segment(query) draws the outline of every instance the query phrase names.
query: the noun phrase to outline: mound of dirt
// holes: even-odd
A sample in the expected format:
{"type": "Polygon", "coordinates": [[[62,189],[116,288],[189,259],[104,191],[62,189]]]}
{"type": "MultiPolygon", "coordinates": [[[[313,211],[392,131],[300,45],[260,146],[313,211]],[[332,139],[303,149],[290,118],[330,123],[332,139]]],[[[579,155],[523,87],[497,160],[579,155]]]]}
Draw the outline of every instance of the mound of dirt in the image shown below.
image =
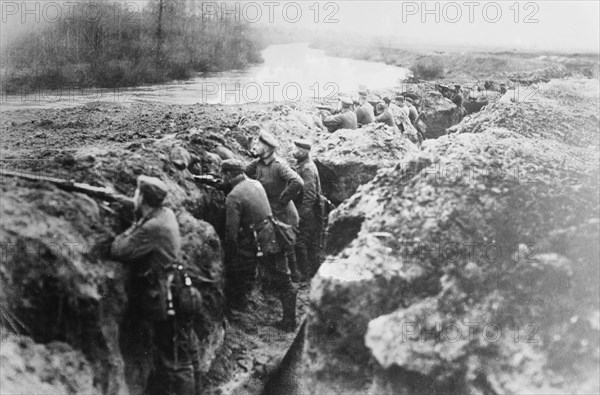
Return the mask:
{"type": "Polygon", "coordinates": [[[598,145],[599,132],[598,128],[599,122],[597,110],[599,105],[597,80],[575,80],[563,81],[555,80],[550,83],[520,91],[511,90],[505,94],[499,102],[487,107],[485,111],[475,114],[456,125],[448,129],[448,133],[479,133],[491,128],[504,128],[513,130],[525,137],[540,139],[548,139],[582,147],[593,145],[598,145]]]}
{"type": "MultiPolygon", "coordinates": [[[[202,367],[208,389],[216,389],[243,367],[229,364],[218,357],[226,346],[223,302],[222,255],[219,235],[223,236],[225,195],[216,189],[195,183],[188,169],[178,170],[173,161],[187,161],[192,172],[199,174],[218,173],[221,160],[234,155],[248,162],[251,140],[259,133],[255,125],[275,131],[284,146],[283,156],[291,156],[292,139],[315,133],[296,109],[281,105],[232,107],[218,106],[177,106],[150,104],[97,104],[68,109],[12,111],[2,120],[3,168],[108,187],[132,197],[140,174],[159,177],[170,187],[166,203],[177,215],[183,240],[182,261],[207,280],[197,284],[203,295],[202,356],[202,367]]],[[[124,273],[122,264],[105,259],[110,236],[125,230],[133,218],[130,206],[116,204],[108,205],[82,194],[68,193],[51,184],[3,177],[2,182],[0,243],[2,248],[0,302],[3,312],[2,330],[29,334],[36,343],[33,353],[41,353],[52,342],[65,342],[88,361],[93,388],[89,390],[74,390],[70,393],[134,393],[142,387],[142,379],[124,376],[124,363],[146,365],[150,362],[127,350],[120,350],[119,339],[134,335],[123,331],[119,324],[127,302],[123,287],[124,273]]],[[[12,371],[11,376],[17,393],[44,393],[31,376],[38,376],[39,371],[23,372],[12,371]]],[[[290,340],[284,335],[279,343],[271,346],[266,339],[262,344],[265,357],[279,353],[290,340]]],[[[270,312],[244,328],[261,327],[282,313],[272,308],[270,312]]],[[[237,349],[230,353],[233,359],[239,358],[244,349],[237,349]]],[[[237,341],[244,344],[246,338],[242,330],[237,341]]]]}
{"type": "Polygon", "coordinates": [[[429,90],[424,93],[423,98],[422,110],[425,115],[424,120],[426,127],[425,138],[429,139],[433,139],[445,134],[446,133],[446,129],[458,123],[460,114],[457,107],[449,99],[445,98],[438,92],[434,90],[429,90]]]}
{"type": "Polygon", "coordinates": [[[319,170],[323,192],[334,204],[338,204],[353,195],[359,186],[365,184],[374,177],[378,169],[391,166],[399,160],[403,159],[408,153],[419,149],[409,139],[384,124],[372,124],[356,130],[340,130],[328,135],[316,146],[314,156],[318,162],[319,170]]]}
{"type": "Polygon", "coordinates": [[[91,395],[100,394],[93,382],[94,376],[90,365],[81,352],[74,351],[68,344],[56,342],[45,345],[35,344],[30,338],[17,336],[9,334],[2,338],[2,346],[0,350],[0,364],[2,368],[0,372],[0,381],[2,385],[2,394],[10,395],[33,394],[87,394],[91,395]]]}
{"type": "MultiPolygon", "coordinates": [[[[509,128],[485,128],[479,133],[462,133],[428,141],[420,152],[413,152],[391,168],[385,169],[330,215],[329,232],[335,256],[323,264],[312,283],[305,350],[306,384],[311,393],[353,394],[490,393],[596,393],[600,388],[596,373],[600,364],[599,339],[600,293],[596,284],[599,273],[600,201],[598,147],[582,148],[547,134],[545,138],[530,138],[517,125],[537,123],[533,112],[525,112],[521,122],[508,123],[509,128]]],[[[531,136],[542,136],[546,125],[538,123],[531,136]]]]}

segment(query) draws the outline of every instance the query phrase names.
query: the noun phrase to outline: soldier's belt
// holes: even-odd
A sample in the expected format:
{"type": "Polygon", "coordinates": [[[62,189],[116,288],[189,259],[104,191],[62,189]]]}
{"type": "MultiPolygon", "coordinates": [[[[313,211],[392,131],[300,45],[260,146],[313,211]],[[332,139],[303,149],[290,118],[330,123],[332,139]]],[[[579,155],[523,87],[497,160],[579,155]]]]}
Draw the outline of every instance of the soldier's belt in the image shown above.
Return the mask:
{"type": "Polygon", "coordinates": [[[261,229],[263,227],[269,223],[269,218],[267,217],[266,219],[259,221],[253,224],[251,224],[246,227],[241,227],[240,231],[252,231],[261,229]]]}

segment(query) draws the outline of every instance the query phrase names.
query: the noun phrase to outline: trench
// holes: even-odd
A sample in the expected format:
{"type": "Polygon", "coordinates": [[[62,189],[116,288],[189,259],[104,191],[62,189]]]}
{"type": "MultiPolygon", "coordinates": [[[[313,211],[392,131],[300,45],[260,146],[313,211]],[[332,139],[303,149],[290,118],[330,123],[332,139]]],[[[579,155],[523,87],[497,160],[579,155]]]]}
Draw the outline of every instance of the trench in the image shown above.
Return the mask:
{"type": "MultiPolygon", "coordinates": [[[[297,331],[293,341],[288,348],[281,353],[280,360],[267,376],[263,376],[258,385],[254,379],[252,384],[245,383],[233,394],[240,395],[277,395],[281,394],[292,395],[299,395],[307,393],[306,388],[303,387],[303,350],[306,333],[306,320],[304,320],[297,331]]],[[[348,189],[341,174],[353,174],[361,181],[357,184],[364,185],[373,178],[367,175],[373,170],[367,167],[355,168],[351,165],[349,171],[346,165],[336,166],[335,170],[316,159],[315,163],[318,169],[323,193],[336,207],[348,200],[356,191],[352,188],[348,189]]],[[[366,217],[360,216],[348,216],[338,220],[327,227],[325,244],[323,248],[323,255],[334,256],[338,254],[357,237],[366,217]]],[[[468,107],[469,114],[480,111],[484,106],[468,107]]],[[[422,383],[423,388],[427,387],[427,383],[422,383]]],[[[414,383],[421,382],[415,378],[414,383]]]]}

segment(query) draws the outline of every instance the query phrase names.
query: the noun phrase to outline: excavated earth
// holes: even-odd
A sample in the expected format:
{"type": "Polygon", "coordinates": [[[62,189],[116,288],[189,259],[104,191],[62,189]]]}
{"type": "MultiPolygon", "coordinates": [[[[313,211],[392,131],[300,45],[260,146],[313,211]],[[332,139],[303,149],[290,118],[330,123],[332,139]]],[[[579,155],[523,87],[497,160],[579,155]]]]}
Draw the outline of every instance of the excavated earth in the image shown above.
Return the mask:
{"type": "MultiPolygon", "coordinates": [[[[183,238],[183,262],[210,281],[198,284],[204,297],[202,334],[204,383],[206,393],[258,393],[292,342],[294,335],[282,333],[267,325],[282,314],[277,299],[256,291],[249,312],[228,321],[223,314],[222,238],[224,222],[224,194],[210,187],[196,184],[188,170],[178,171],[171,162],[186,151],[192,156],[191,172],[198,174],[217,174],[220,161],[233,155],[249,162],[252,141],[261,127],[272,131],[281,141],[281,153],[290,163],[294,139],[302,137],[316,142],[340,139],[315,129],[311,105],[261,104],[240,106],[174,105],[94,102],[81,106],[3,110],[1,124],[2,168],[36,175],[57,177],[109,188],[132,197],[138,175],[145,174],[162,178],[171,189],[167,203],[177,214],[183,238]]],[[[132,220],[131,207],[105,203],[82,194],[66,192],[47,182],[2,177],[0,244],[2,248],[0,299],[2,314],[1,377],[2,393],[101,393],[106,394],[137,393],[141,391],[142,379],[125,373],[126,362],[147,371],[150,361],[128,347],[127,337],[132,335],[119,325],[127,300],[123,286],[125,271],[122,265],[107,258],[107,246],[111,236],[126,229],[132,220]]],[[[354,133],[342,147],[359,143],[369,157],[385,146],[387,162],[371,163],[361,178],[361,183],[369,181],[377,169],[401,159],[408,150],[416,150],[413,144],[404,140],[386,147],[392,140],[389,130],[373,128],[365,138],[354,133]]],[[[308,291],[307,285],[301,285],[299,291],[299,318],[303,318],[308,291]]],[[[324,185],[340,185],[339,177],[324,181],[324,185]]]]}
{"type": "MultiPolygon", "coordinates": [[[[297,336],[293,362],[294,372],[297,393],[529,393],[598,391],[598,384],[588,372],[598,367],[598,212],[598,80],[551,81],[540,91],[539,102],[523,104],[505,98],[456,124],[454,106],[435,92],[426,93],[428,128],[428,140],[418,149],[411,126],[403,136],[381,125],[329,134],[316,129],[311,104],[255,104],[235,106],[90,103],[84,106],[3,110],[0,125],[3,168],[76,180],[132,196],[138,174],[154,175],[166,181],[171,191],[167,204],[176,211],[184,240],[183,262],[210,281],[198,284],[204,297],[202,334],[205,393],[260,394],[295,337],[267,326],[282,314],[275,297],[256,289],[248,311],[231,320],[223,316],[222,250],[224,193],[192,181],[188,171],[178,171],[171,162],[183,149],[194,157],[193,174],[217,173],[221,159],[235,155],[249,162],[251,142],[261,127],[271,131],[281,140],[281,153],[291,164],[292,140],[301,137],[313,141],[325,195],[340,206],[330,217],[327,246],[329,256],[310,286],[299,287],[299,318],[307,317],[306,339],[297,336]],[[463,329],[468,322],[469,337],[457,339],[447,327],[463,329]],[[503,332],[497,341],[490,332],[503,332]]],[[[120,325],[127,299],[123,287],[124,267],[106,257],[107,240],[130,225],[131,209],[61,190],[50,183],[2,178],[0,242],[2,249],[0,296],[2,330],[0,382],[2,394],[36,393],[101,394],[139,393],[142,380],[125,374],[125,362],[147,369],[148,360],[136,360],[124,341],[129,334],[120,325]]]]}
{"type": "MultiPolygon", "coordinates": [[[[183,239],[183,261],[209,281],[198,285],[203,295],[202,351],[205,391],[217,393],[255,373],[267,372],[292,341],[292,335],[283,334],[265,325],[280,315],[275,299],[256,293],[253,313],[229,323],[223,316],[223,290],[221,237],[224,223],[224,194],[212,188],[195,184],[187,170],[178,171],[171,162],[183,148],[196,160],[191,170],[199,174],[218,173],[220,160],[233,154],[249,160],[248,150],[258,124],[273,130],[279,127],[288,133],[279,136],[289,152],[292,138],[306,135],[308,118],[285,106],[227,107],[92,103],[75,108],[33,109],[4,112],[2,123],[2,169],[63,178],[109,188],[132,197],[138,175],[145,174],[159,177],[168,183],[170,192],[167,204],[177,213],[183,239]]],[[[124,270],[121,264],[106,259],[107,239],[127,227],[132,217],[130,208],[117,205],[108,206],[85,195],[65,192],[51,184],[4,177],[2,183],[0,242],[2,246],[0,304],[2,308],[1,393],[38,393],[105,394],[138,393],[142,384],[140,378],[125,376],[124,365],[137,355],[124,340],[131,335],[119,325],[127,301],[123,286],[124,270]]],[[[143,359],[131,363],[146,369],[150,361],[143,359]]],[[[306,298],[305,286],[300,292],[300,301],[306,298]]]]}
{"type": "Polygon", "coordinates": [[[305,393],[318,394],[496,394],[599,393],[600,385],[597,373],[600,363],[599,241],[600,234],[598,80],[557,80],[541,86],[534,103],[501,100],[450,129],[452,133],[424,143],[421,151],[411,152],[392,167],[379,171],[374,179],[362,187],[330,215],[327,246],[333,257],[322,265],[311,285],[303,361],[305,393]]]}

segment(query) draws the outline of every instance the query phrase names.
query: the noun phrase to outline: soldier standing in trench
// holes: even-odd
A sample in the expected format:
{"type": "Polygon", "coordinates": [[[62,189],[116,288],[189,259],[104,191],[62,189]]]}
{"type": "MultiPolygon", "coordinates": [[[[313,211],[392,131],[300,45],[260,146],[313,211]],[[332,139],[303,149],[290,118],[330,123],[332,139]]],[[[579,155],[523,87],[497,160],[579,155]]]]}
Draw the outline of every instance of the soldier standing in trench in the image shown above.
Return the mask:
{"type": "Polygon", "coordinates": [[[141,217],[126,231],[115,237],[110,248],[111,257],[126,264],[127,276],[126,291],[129,299],[121,330],[120,346],[126,360],[125,373],[131,394],[197,394],[201,393],[198,358],[198,339],[189,322],[182,320],[175,321],[167,315],[167,272],[179,257],[181,246],[181,239],[178,222],[172,210],[164,206],[163,202],[167,194],[167,187],[159,178],[144,176],[139,176],[134,197],[134,212],[141,212],[141,217]]]}
{"type": "MultiPolygon", "coordinates": [[[[252,146],[252,154],[258,158],[250,163],[245,170],[246,175],[259,181],[265,189],[273,215],[277,219],[293,227],[298,225],[298,213],[292,200],[302,192],[304,186],[302,178],[295,172],[291,168],[287,163],[276,156],[276,151],[279,145],[274,135],[262,130],[252,146]]],[[[292,315],[295,328],[295,321],[296,291],[288,289],[287,285],[280,295],[284,311],[284,319],[281,324],[287,328],[291,327],[292,315]]],[[[288,277],[290,276],[290,268],[286,262],[286,256],[295,268],[295,256],[294,247],[292,246],[287,250],[282,262],[277,261],[278,270],[285,270],[288,277]]]]}
{"type": "Polygon", "coordinates": [[[464,107],[464,98],[462,92],[461,86],[457,84],[455,87],[453,95],[451,100],[456,106],[458,110],[459,114],[459,123],[466,114],[466,111],[464,107]]]}
{"type": "Polygon", "coordinates": [[[296,171],[302,178],[304,182],[304,187],[301,202],[299,206],[300,224],[300,231],[298,240],[296,244],[296,255],[300,271],[304,281],[312,277],[317,271],[319,264],[319,254],[321,234],[320,221],[317,221],[317,211],[321,212],[320,205],[321,186],[317,168],[310,156],[311,144],[308,140],[301,139],[294,141],[296,148],[293,155],[297,161],[296,171]]]}
{"type": "MultiPolygon", "coordinates": [[[[274,217],[297,230],[299,223],[299,215],[293,199],[302,193],[303,181],[290,167],[287,163],[276,156],[276,151],[280,144],[273,135],[265,131],[261,131],[252,148],[253,155],[258,158],[247,166],[246,173],[249,177],[257,179],[266,190],[274,217]]],[[[292,280],[299,281],[299,275],[293,246],[286,249],[286,257],[292,280]]]]}
{"type": "Polygon", "coordinates": [[[226,283],[225,287],[228,305],[231,312],[244,310],[256,278],[257,267],[262,267],[270,279],[273,290],[279,294],[283,309],[283,318],[276,326],[286,331],[293,331],[296,325],[295,314],[295,294],[286,264],[284,252],[277,243],[273,226],[269,218],[272,214],[267,195],[261,183],[245,176],[243,162],[235,159],[222,161],[221,170],[223,182],[233,188],[226,198],[226,229],[225,246],[226,256],[225,263],[226,283]]]}

